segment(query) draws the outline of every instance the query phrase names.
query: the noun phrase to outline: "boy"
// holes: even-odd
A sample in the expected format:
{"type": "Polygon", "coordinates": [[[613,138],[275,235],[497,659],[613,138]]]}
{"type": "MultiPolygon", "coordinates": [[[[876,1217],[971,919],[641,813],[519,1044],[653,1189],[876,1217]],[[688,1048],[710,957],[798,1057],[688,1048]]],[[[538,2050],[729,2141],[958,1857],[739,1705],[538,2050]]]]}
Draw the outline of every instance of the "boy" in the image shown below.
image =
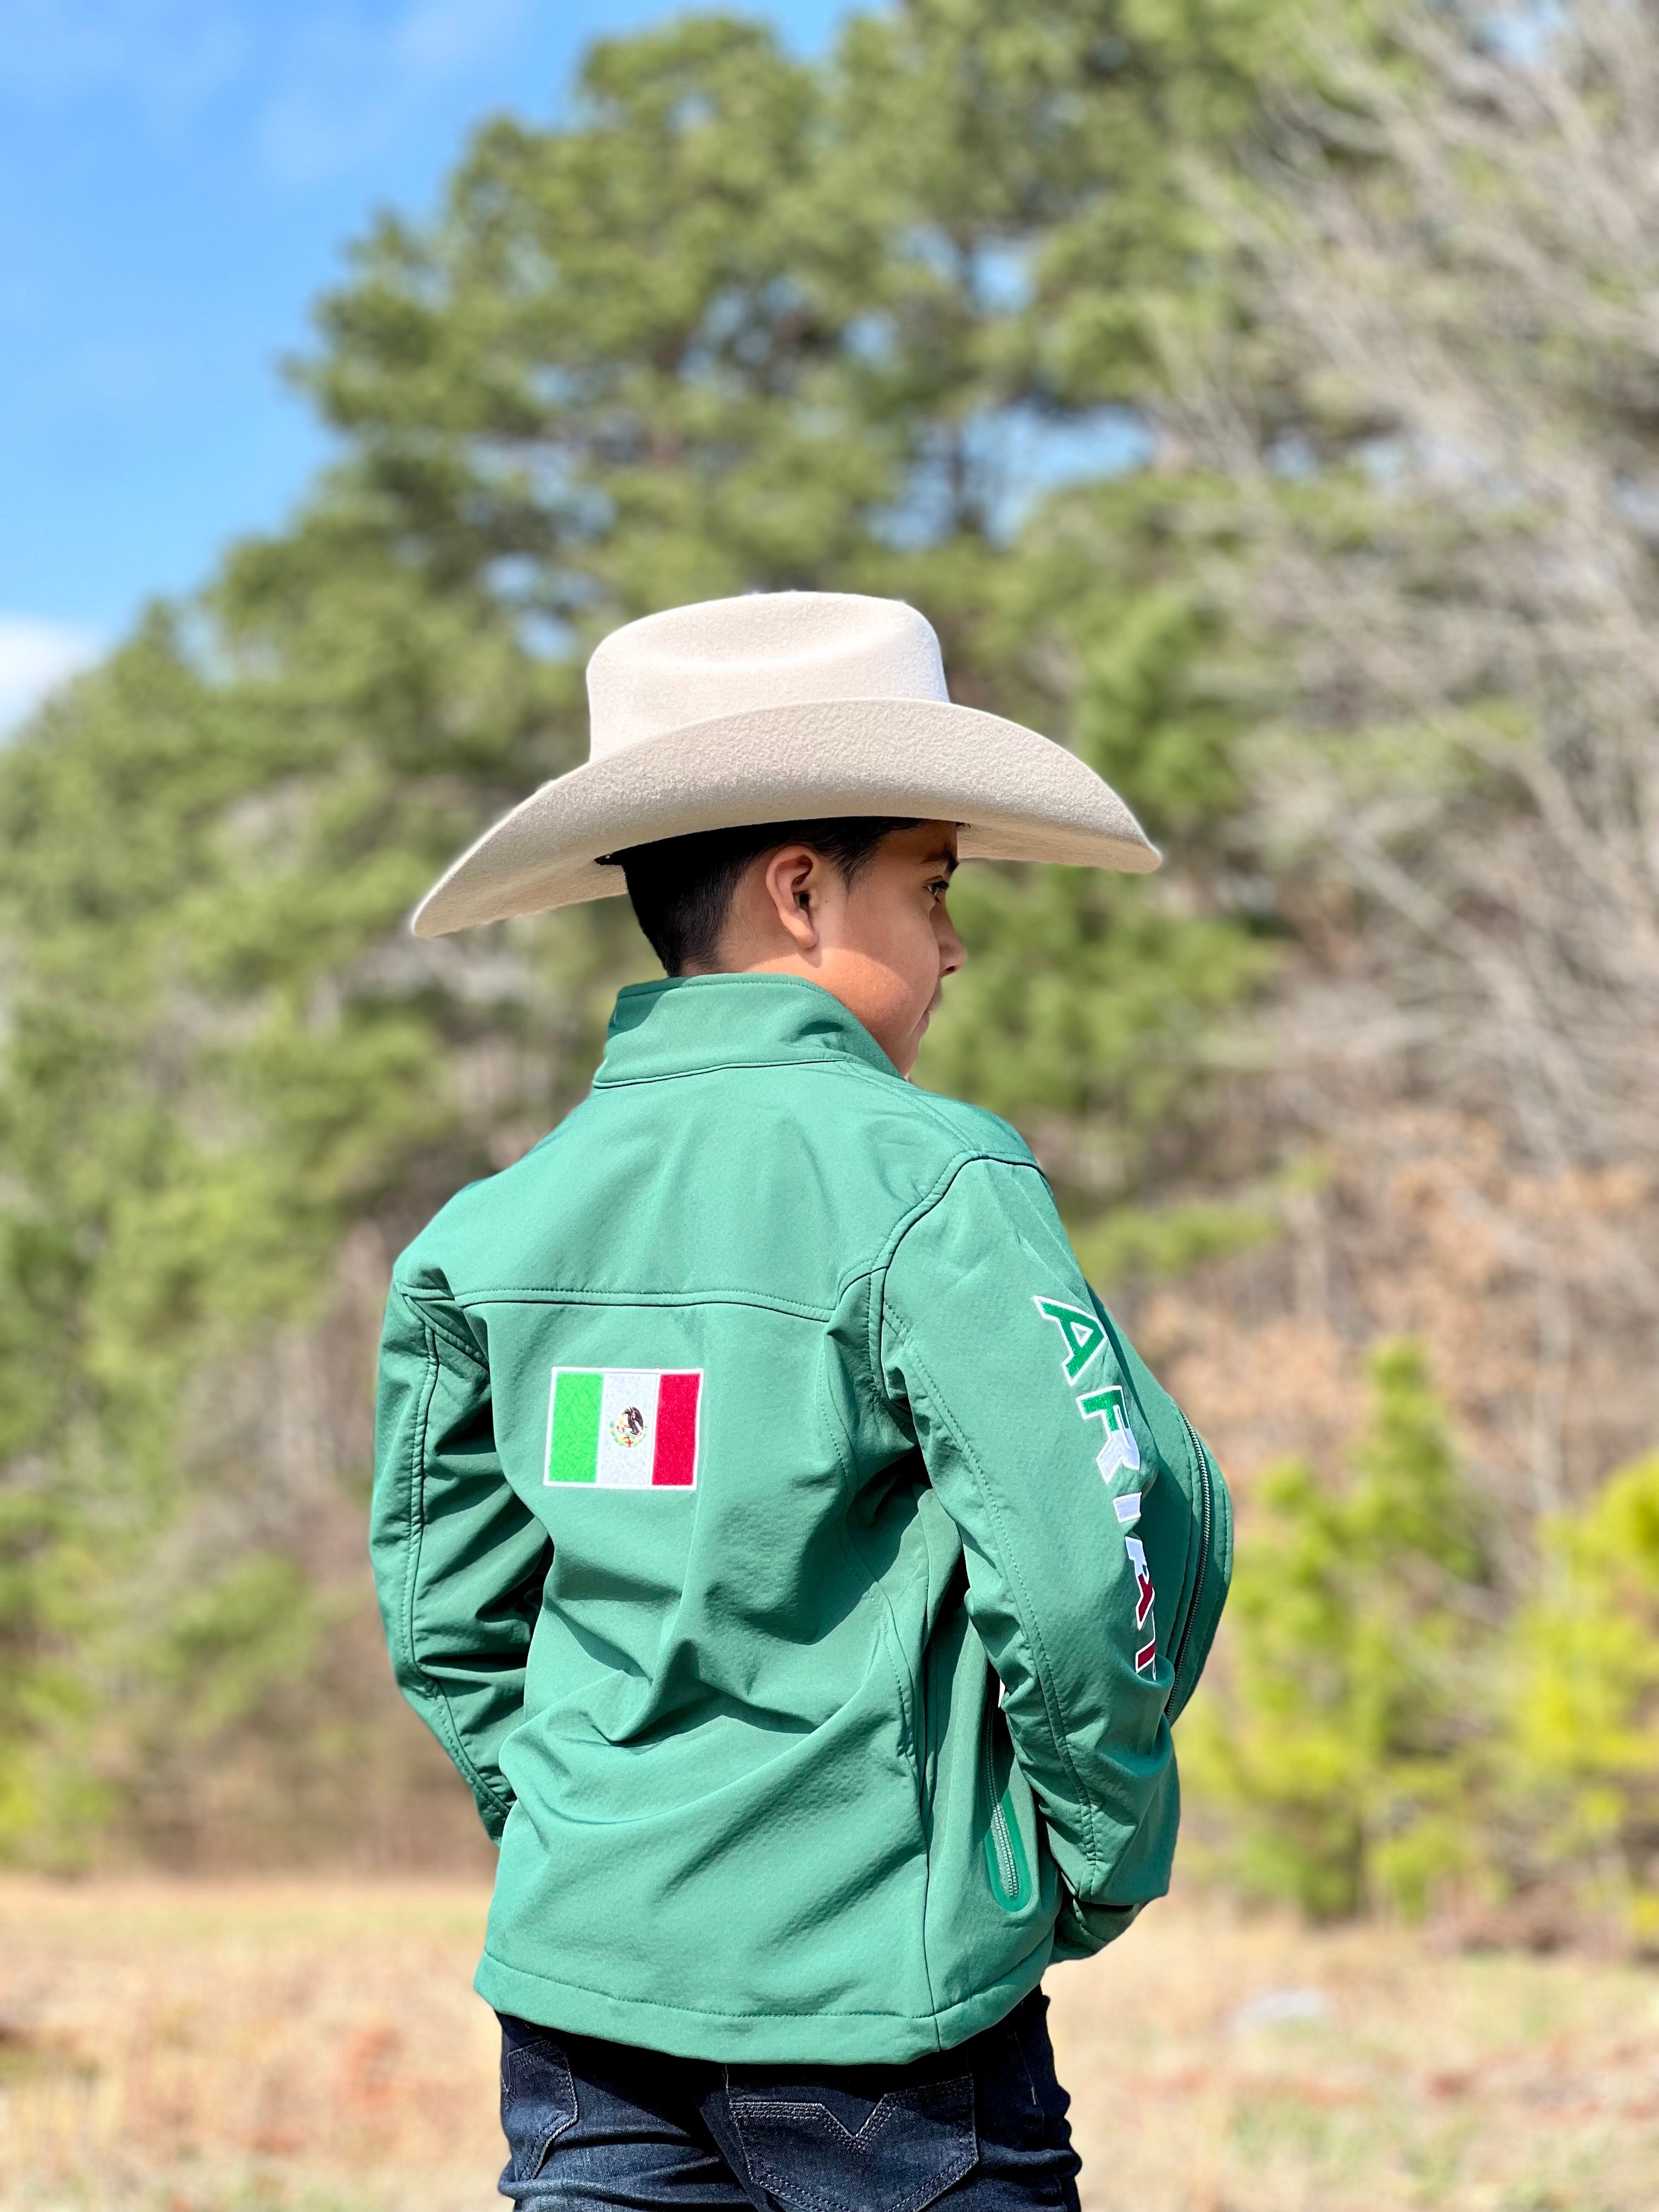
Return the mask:
{"type": "Polygon", "coordinates": [[[591,1097],[517,1165],[456,1197],[397,1264],[386,1323],[373,1550],[398,1679],[469,1782],[501,1857],[477,1988],[503,2018],[504,2193],[525,2206],[682,2205],[885,2212],[1075,2204],[1075,2161],[1042,2018],[1044,1967],[1100,1948],[1166,1887],[1178,1810],[1169,1726],[1192,1691],[1225,1596],[1231,1524],[1215,1463],[1082,1280],[1040,1171],[1006,1124],[908,1084],[927,1018],[963,956],[945,901],[961,854],[1150,868],[1158,858],[1119,799],[1078,759],[1029,731],[949,702],[931,627],[898,602],[792,592],[677,609],[619,629],[592,656],[591,762],[535,794],[457,862],[416,915],[422,935],[625,889],[667,978],[622,993],[591,1097]]]}

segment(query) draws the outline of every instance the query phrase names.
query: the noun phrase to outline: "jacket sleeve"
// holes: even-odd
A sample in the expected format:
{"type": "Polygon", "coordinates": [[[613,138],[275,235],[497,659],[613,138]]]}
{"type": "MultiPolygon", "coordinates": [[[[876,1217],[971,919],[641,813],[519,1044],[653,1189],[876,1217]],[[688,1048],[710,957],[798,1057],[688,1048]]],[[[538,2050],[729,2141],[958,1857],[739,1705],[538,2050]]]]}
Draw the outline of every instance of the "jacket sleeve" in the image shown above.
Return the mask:
{"type": "Polygon", "coordinates": [[[963,1535],[970,1616],[1004,1687],[1004,1708],[1017,1756],[1040,1804],[1064,1889],[1055,1955],[1079,1956],[1099,1948],[1167,1887],[1179,1812],[1170,1724],[1195,1681],[1224,1601],[1231,1562],[1231,1521],[1221,1478],[1179,1410],[1134,1356],[1083,1280],[1044,1181],[1034,1164],[975,1158],[903,1233],[888,1265],[882,1299],[882,1365],[889,1398],[911,1421],[936,1494],[963,1535]]]}
{"type": "Polygon", "coordinates": [[[550,1553],[545,1531],[506,1482],[495,1449],[489,1369],[455,1310],[442,1297],[410,1291],[394,1281],[388,1301],[380,1360],[370,1553],[394,1675],[404,1694],[434,1732],[470,1787],[491,1837],[499,1839],[513,1801],[500,1766],[500,1750],[521,1711],[526,1656],[550,1553]]]}

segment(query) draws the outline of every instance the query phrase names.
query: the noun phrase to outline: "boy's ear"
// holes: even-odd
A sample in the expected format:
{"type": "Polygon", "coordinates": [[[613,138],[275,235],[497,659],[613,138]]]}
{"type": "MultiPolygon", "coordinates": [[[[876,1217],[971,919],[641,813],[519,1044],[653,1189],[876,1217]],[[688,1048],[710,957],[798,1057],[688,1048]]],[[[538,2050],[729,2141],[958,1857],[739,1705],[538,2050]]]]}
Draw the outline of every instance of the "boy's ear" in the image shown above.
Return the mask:
{"type": "Polygon", "coordinates": [[[763,874],[764,888],[782,927],[802,954],[817,950],[820,938],[815,903],[824,864],[821,857],[809,847],[799,844],[784,847],[770,857],[763,874]]]}

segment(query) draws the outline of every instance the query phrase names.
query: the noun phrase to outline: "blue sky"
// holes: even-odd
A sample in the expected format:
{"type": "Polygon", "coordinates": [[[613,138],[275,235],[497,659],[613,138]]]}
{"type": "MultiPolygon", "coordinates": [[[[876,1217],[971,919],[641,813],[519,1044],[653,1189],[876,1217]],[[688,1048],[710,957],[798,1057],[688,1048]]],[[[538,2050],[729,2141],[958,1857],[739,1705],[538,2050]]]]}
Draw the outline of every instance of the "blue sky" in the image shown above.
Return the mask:
{"type": "MultiPolygon", "coordinates": [[[[325,453],[323,436],[276,375],[277,357],[306,345],[308,303],[338,275],[341,248],[380,204],[424,210],[473,122],[504,106],[540,119],[559,112],[576,58],[589,40],[685,12],[660,0],[4,0],[0,88],[0,729],[15,720],[52,683],[119,635],[147,599],[199,584],[228,538],[279,523],[325,453]]],[[[749,0],[732,11],[772,19],[797,52],[820,50],[848,10],[847,0],[749,0]]]]}

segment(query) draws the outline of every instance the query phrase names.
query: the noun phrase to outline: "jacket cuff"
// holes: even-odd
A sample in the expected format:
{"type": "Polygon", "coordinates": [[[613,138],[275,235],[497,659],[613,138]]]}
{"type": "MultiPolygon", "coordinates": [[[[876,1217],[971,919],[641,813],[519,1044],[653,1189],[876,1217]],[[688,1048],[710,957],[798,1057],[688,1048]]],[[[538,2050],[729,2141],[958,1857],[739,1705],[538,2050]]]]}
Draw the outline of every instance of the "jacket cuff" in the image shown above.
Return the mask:
{"type": "Polygon", "coordinates": [[[1085,1905],[1069,1893],[1064,1895],[1055,1927],[1052,1960],[1057,1963],[1085,1958],[1095,1954],[1127,1929],[1143,1910],[1142,1903],[1121,1907],[1106,1905],[1085,1905]]]}
{"type": "Polygon", "coordinates": [[[510,1804],[505,1808],[496,1798],[475,1789],[474,1796],[481,1819],[492,1843],[499,1848],[511,1808],[510,1804]]]}

